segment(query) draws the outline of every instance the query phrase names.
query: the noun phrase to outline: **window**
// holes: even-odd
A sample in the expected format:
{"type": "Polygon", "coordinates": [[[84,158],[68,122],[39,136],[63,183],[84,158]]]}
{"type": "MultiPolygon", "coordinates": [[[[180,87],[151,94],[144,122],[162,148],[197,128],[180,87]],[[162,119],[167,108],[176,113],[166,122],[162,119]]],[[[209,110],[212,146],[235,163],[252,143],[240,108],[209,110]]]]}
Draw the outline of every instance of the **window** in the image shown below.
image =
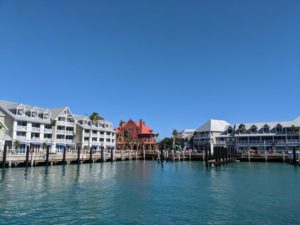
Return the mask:
{"type": "Polygon", "coordinates": [[[263,128],[263,132],[265,133],[269,133],[270,129],[271,128],[267,125],[266,124],[263,128]]]}
{"type": "Polygon", "coordinates": [[[32,127],[36,128],[40,128],[40,124],[38,123],[32,123],[32,127]]]}
{"type": "Polygon", "coordinates": [[[19,126],[27,126],[27,122],[23,121],[18,121],[17,124],[19,126]]]}
{"type": "Polygon", "coordinates": [[[279,123],[276,127],[276,133],[283,133],[283,128],[279,123]]]}
{"type": "Polygon", "coordinates": [[[18,131],[17,134],[18,137],[26,137],[26,132],[22,132],[18,131]]]}
{"type": "Polygon", "coordinates": [[[251,133],[256,133],[257,132],[257,128],[254,124],[251,128],[251,133]]]}

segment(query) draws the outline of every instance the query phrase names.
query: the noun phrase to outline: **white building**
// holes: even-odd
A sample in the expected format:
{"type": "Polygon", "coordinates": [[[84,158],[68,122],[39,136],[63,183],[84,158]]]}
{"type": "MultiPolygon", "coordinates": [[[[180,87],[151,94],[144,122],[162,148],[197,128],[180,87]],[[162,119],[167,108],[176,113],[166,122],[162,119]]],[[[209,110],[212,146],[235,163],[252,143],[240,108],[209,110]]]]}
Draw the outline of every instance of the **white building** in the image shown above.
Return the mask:
{"type": "MultiPolygon", "coordinates": [[[[39,150],[49,145],[51,146],[51,152],[61,152],[65,147],[70,148],[82,147],[82,144],[79,139],[80,133],[77,132],[77,128],[81,133],[80,123],[68,107],[49,109],[17,103],[5,101],[0,101],[0,111],[5,115],[4,120],[4,124],[7,129],[5,131],[4,140],[8,147],[17,151],[24,151],[29,144],[32,149],[39,150]]],[[[106,129],[113,133],[112,124],[109,122],[104,120],[99,122],[109,125],[106,129]]],[[[109,146],[104,139],[103,146],[109,146]]],[[[110,142],[110,146],[114,147],[110,142]]]]}
{"type": "Polygon", "coordinates": [[[238,151],[246,151],[250,150],[279,152],[291,150],[294,147],[300,147],[300,117],[298,117],[291,121],[273,122],[243,123],[232,125],[223,120],[210,120],[196,130],[194,138],[194,146],[200,150],[204,150],[209,147],[213,151],[213,147],[230,147],[234,148],[238,151]]]}
{"type": "Polygon", "coordinates": [[[211,152],[213,153],[213,149],[216,143],[216,138],[226,130],[230,125],[227,121],[211,119],[198,128],[195,132],[194,141],[194,147],[195,147],[199,150],[205,150],[205,148],[209,147],[211,148],[211,152]]]}

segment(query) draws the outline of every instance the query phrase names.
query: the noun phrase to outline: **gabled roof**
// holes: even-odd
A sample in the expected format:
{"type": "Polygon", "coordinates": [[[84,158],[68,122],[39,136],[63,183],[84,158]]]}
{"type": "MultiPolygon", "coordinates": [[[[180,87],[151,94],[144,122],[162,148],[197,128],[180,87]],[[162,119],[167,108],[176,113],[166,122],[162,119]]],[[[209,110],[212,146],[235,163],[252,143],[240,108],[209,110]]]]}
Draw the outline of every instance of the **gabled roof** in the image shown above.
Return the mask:
{"type": "Polygon", "coordinates": [[[0,112],[0,116],[3,117],[5,116],[4,112],[3,114],[1,110],[0,112]]]}
{"type": "MultiPolygon", "coordinates": [[[[74,115],[74,116],[76,119],[76,121],[81,121],[86,120],[87,122],[91,122],[90,118],[88,116],[84,115],[74,115]]],[[[107,127],[97,126],[93,124],[92,125],[92,130],[101,130],[99,131],[106,130],[110,130],[110,132],[114,132],[115,131],[111,128],[107,127]]],[[[80,124],[82,123],[77,122],[78,126],[79,126],[85,129],[91,129],[91,125],[87,124],[80,124]]],[[[110,121],[104,120],[99,120],[99,122],[103,122],[103,124],[110,125],[112,126],[112,123],[110,121]]]]}
{"type": "Polygon", "coordinates": [[[196,132],[221,132],[226,131],[224,130],[230,126],[230,124],[226,121],[222,120],[218,120],[212,119],[208,121],[196,130],[196,132]]]}
{"type": "MultiPolygon", "coordinates": [[[[36,106],[32,106],[24,104],[0,100],[0,108],[2,112],[6,115],[11,117],[16,120],[21,120],[31,122],[47,123],[46,124],[50,123],[50,119],[43,119],[39,117],[31,117],[25,114],[23,115],[19,115],[12,112],[19,106],[24,106],[25,109],[29,111],[36,106]]],[[[40,114],[46,111],[46,109],[40,107],[36,107],[40,114]]]]}
{"type": "Polygon", "coordinates": [[[123,123],[121,127],[120,125],[117,129],[116,127],[116,132],[120,132],[121,129],[127,126],[127,124],[132,123],[138,128],[139,128],[139,133],[142,134],[153,134],[153,130],[147,125],[146,125],[144,121],[141,121],[141,125],[140,127],[140,122],[134,122],[134,121],[130,119],[127,123],[123,123]]]}

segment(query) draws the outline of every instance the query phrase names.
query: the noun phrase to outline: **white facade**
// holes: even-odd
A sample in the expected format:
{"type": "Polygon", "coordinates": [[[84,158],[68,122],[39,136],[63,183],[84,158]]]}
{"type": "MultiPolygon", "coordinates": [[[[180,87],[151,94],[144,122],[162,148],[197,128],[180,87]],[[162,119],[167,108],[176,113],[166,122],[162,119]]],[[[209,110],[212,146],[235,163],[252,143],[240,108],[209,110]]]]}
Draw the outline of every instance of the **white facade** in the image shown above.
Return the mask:
{"type": "Polygon", "coordinates": [[[300,116],[292,121],[274,122],[244,123],[232,125],[222,120],[210,120],[195,131],[194,144],[197,149],[204,150],[209,147],[213,151],[214,146],[223,147],[232,147],[239,151],[246,151],[251,150],[281,152],[290,150],[295,147],[300,147],[300,116]]]}
{"type": "MultiPolygon", "coordinates": [[[[3,113],[5,115],[4,124],[7,129],[5,131],[4,140],[10,149],[21,151],[25,151],[26,146],[30,145],[31,149],[40,150],[47,146],[51,146],[51,150],[53,153],[62,151],[65,147],[73,149],[77,147],[83,147],[82,142],[77,138],[82,135],[81,123],[72,113],[68,107],[53,109],[47,109],[16,103],[4,101],[0,101],[0,109],[3,113]]],[[[104,147],[110,146],[111,147],[115,147],[114,142],[111,142],[109,146],[106,142],[108,138],[106,136],[108,131],[114,135],[110,134],[110,140],[114,139],[115,134],[111,122],[102,120],[98,123],[109,124],[109,128],[105,126],[105,141],[102,143],[104,147]]]]}

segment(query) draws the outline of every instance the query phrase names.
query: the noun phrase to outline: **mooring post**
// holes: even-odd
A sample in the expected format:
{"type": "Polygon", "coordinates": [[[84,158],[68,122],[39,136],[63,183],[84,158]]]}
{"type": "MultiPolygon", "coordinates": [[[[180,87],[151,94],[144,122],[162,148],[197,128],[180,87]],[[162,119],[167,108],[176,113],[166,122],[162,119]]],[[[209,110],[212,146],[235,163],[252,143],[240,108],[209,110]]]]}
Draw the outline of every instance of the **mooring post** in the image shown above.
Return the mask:
{"type": "Polygon", "coordinates": [[[251,160],[250,150],[248,150],[248,162],[252,161],[251,160]]]}
{"type": "Polygon", "coordinates": [[[66,159],[66,146],[64,146],[63,151],[63,157],[62,164],[65,165],[66,159]]]}
{"type": "Polygon", "coordinates": [[[93,161],[93,148],[91,145],[89,155],[89,162],[92,163],[93,161]]]}
{"type": "Polygon", "coordinates": [[[192,150],[189,150],[189,160],[190,162],[192,157],[191,156],[192,150]]]}
{"type": "Polygon", "coordinates": [[[296,152],[296,148],[294,146],[292,151],[293,153],[293,165],[296,166],[297,166],[296,152]]]}
{"type": "Polygon", "coordinates": [[[144,148],[143,151],[143,159],[146,160],[146,153],[144,148]]]}
{"type": "Polygon", "coordinates": [[[112,163],[115,159],[114,158],[114,149],[112,148],[110,149],[111,157],[111,161],[112,163]]]}
{"type": "Polygon", "coordinates": [[[7,155],[7,144],[4,145],[3,158],[2,162],[2,166],[4,169],[6,165],[7,155]]]}
{"type": "Polygon", "coordinates": [[[28,167],[29,159],[30,146],[28,145],[27,144],[26,151],[26,156],[25,163],[26,167],[28,167]]]}
{"type": "Polygon", "coordinates": [[[204,161],[207,168],[208,166],[208,151],[207,147],[205,147],[205,151],[204,156],[205,156],[204,161]]]}
{"type": "Polygon", "coordinates": [[[34,154],[34,149],[32,149],[31,152],[31,164],[30,162],[31,166],[32,168],[34,165],[34,158],[35,152],[34,154]]]}
{"type": "Polygon", "coordinates": [[[80,157],[81,151],[80,146],[78,146],[77,151],[77,164],[80,164],[80,157]]]}
{"type": "Polygon", "coordinates": [[[175,153],[173,149],[172,152],[172,160],[175,161],[175,153]]]}
{"type": "Polygon", "coordinates": [[[164,153],[162,148],[160,151],[160,157],[161,161],[164,161],[164,153]]]}
{"type": "Polygon", "coordinates": [[[46,149],[46,154],[45,165],[48,166],[49,160],[49,156],[50,148],[49,144],[46,149]]]}
{"type": "Polygon", "coordinates": [[[104,147],[102,145],[101,150],[101,162],[105,162],[104,153],[104,147]]]}

